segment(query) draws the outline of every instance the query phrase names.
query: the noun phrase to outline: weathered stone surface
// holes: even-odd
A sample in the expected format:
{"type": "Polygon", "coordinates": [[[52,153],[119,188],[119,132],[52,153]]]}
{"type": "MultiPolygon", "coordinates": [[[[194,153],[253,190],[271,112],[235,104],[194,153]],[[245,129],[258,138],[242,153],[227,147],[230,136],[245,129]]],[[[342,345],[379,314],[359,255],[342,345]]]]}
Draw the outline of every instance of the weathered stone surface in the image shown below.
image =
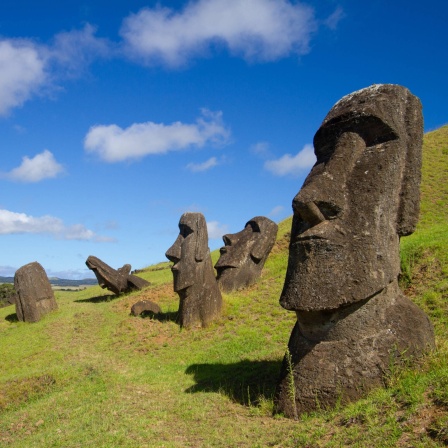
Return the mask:
{"type": "Polygon", "coordinates": [[[254,283],[260,276],[265,262],[275,242],[278,228],[277,224],[265,217],[257,216],[247,222],[244,229],[237,233],[224,235],[223,239],[225,246],[220,249],[221,256],[215,265],[217,272],[217,280],[219,285],[223,291],[228,292],[248,286],[254,283]]]}
{"type": "Polygon", "coordinates": [[[154,302],[147,300],[142,300],[132,305],[131,310],[131,314],[135,316],[137,316],[141,314],[146,312],[149,313],[157,314],[161,313],[161,309],[159,305],[154,302]]]}
{"type": "Polygon", "coordinates": [[[129,288],[132,289],[142,290],[143,289],[150,285],[150,283],[144,279],[135,275],[131,274],[129,274],[127,278],[129,288]]]}
{"type": "Polygon", "coordinates": [[[126,264],[122,267],[116,270],[111,267],[95,256],[89,256],[86,262],[87,267],[93,271],[97,279],[99,284],[103,289],[107,289],[118,295],[133,289],[142,289],[150,285],[150,283],[143,279],[131,274],[131,264],[126,264]]]}
{"type": "Polygon", "coordinates": [[[400,292],[398,285],[400,237],[412,233],[417,223],[419,208],[419,194],[423,124],[420,101],[403,87],[395,85],[375,85],[344,97],[331,110],[313,139],[317,161],[293,202],[294,213],[286,278],[280,302],[283,307],[296,312],[297,321],[288,345],[290,361],[285,357],[275,399],[275,409],[293,418],[299,413],[359,398],[372,388],[381,385],[392,361],[418,356],[434,345],[433,328],[426,315],[400,292]],[[291,373],[295,387],[291,390],[291,373]]]}
{"type": "Polygon", "coordinates": [[[42,316],[58,308],[51,285],[43,267],[37,262],[32,262],[18,269],[15,274],[14,279],[14,287],[17,294],[15,302],[16,308],[16,312],[18,320],[28,322],[36,322],[40,320],[42,316]]]}
{"type": "Polygon", "coordinates": [[[206,326],[221,314],[222,302],[222,297],[215,278],[208,243],[208,236],[205,218],[201,213],[186,213],[181,216],[179,223],[180,233],[173,245],[168,249],[165,255],[174,264],[172,267],[174,291],[178,293],[180,299],[178,321],[182,327],[206,326]]]}

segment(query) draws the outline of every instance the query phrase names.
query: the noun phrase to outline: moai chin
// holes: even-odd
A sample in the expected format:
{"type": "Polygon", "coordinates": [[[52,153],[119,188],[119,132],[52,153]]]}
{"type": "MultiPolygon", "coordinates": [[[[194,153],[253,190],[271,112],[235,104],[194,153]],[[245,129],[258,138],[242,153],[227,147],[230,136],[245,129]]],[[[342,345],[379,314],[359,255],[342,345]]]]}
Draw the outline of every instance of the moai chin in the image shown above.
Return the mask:
{"type": "Polygon", "coordinates": [[[205,218],[202,214],[198,213],[187,212],[182,215],[179,222],[179,234],[175,242],[167,251],[165,255],[174,264],[172,267],[174,291],[178,293],[180,299],[178,321],[181,326],[186,328],[200,326],[205,327],[221,314],[222,302],[222,297],[215,278],[208,243],[208,236],[205,218]]]}
{"type": "Polygon", "coordinates": [[[217,280],[219,285],[223,291],[228,292],[242,288],[251,285],[256,282],[260,275],[266,260],[275,242],[278,228],[277,224],[265,217],[257,216],[247,222],[244,229],[237,233],[224,235],[223,239],[225,246],[220,249],[221,256],[215,265],[217,272],[217,280]]]}
{"type": "Polygon", "coordinates": [[[58,308],[51,285],[43,267],[37,262],[33,262],[19,268],[16,272],[14,278],[14,286],[17,293],[16,300],[16,313],[19,321],[32,322],[37,322],[46,314],[58,308]]]}
{"type": "Polygon", "coordinates": [[[345,402],[361,398],[368,390],[383,384],[392,359],[398,363],[402,355],[407,358],[415,357],[434,346],[433,328],[427,316],[402,293],[397,285],[400,270],[399,237],[413,233],[418,219],[423,123],[420,101],[405,88],[397,85],[374,85],[344,97],[331,109],[314,138],[316,163],[293,201],[293,216],[287,273],[280,301],[284,309],[296,311],[297,321],[290,338],[275,398],[275,410],[291,417],[323,407],[331,407],[339,400],[345,402]],[[292,373],[295,387],[295,403],[289,391],[292,373]]]}

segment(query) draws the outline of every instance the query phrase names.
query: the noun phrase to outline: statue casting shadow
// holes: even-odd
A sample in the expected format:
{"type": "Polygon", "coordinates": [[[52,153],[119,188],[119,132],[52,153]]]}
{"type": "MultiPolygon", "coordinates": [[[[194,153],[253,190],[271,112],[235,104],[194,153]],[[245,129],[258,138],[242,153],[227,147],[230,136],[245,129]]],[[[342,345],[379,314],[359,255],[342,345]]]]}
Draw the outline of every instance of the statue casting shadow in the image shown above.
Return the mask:
{"type": "Polygon", "coordinates": [[[239,362],[230,364],[214,363],[192,364],[186,369],[185,373],[193,376],[196,384],[185,390],[186,393],[209,392],[218,392],[225,393],[229,398],[238,403],[246,406],[255,405],[262,399],[272,399],[278,379],[281,366],[281,360],[275,361],[269,360],[259,361],[243,360],[239,362]]]}
{"type": "Polygon", "coordinates": [[[86,299],[82,299],[76,300],[73,302],[80,303],[98,303],[109,302],[118,298],[119,298],[119,295],[113,294],[109,295],[104,295],[93,297],[86,299]]]}
{"type": "Polygon", "coordinates": [[[162,312],[156,313],[149,311],[143,311],[138,317],[145,319],[151,319],[156,320],[160,322],[166,322],[168,321],[177,323],[179,314],[178,311],[170,312],[162,312]]]}
{"type": "Polygon", "coordinates": [[[13,313],[6,316],[5,315],[5,320],[11,323],[19,322],[19,321],[18,317],[16,313],[13,313]]]}

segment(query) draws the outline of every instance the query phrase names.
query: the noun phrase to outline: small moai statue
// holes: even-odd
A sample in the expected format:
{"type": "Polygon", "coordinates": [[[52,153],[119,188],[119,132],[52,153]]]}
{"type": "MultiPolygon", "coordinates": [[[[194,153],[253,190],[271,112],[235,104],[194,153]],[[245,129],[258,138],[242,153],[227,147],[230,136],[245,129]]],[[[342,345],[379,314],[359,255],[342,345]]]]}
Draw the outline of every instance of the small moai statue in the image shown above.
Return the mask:
{"type": "Polygon", "coordinates": [[[165,255],[174,264],[171,269],[173,274],[173,283],[174,291],[178,293],[180,299],[178,321],[181,327],[187,328],[200,326],[205,327],[220,315],[222,306],[222,297],[215,278],[208,242],[208,235],[205,217],[200,213],[187,212],[182,215],[179,222],[179,234],[175,242],[167,251],[165,255]]]}
{"type": "Polygon", "coordinates": [[[256,216],[247,222],[243,230],[234,234],[227,234],[222,237],[225,244],[220,250],[220,257],[215,266],[217,273],[217,281],[222,291],[229,292],[249,286],[255,283],[260,276],[266,260],[275,242],[278,228],[277,224],[268,218],[260,216],[256,216]]]}
{"type": "Polygon", "coordinates": [[[36,322],[40,320],[42,316],[58,308],[51,285],[43,267],[37,262],[33,262],[19,268],[16,272],[14,278],[14,286],[17,294],[16,299],[16,313],[19,321],[32,322],[36,322]]]}
{"type": "Polygon", "coordinates": [[[140,290],[145,288],[151,284],[149,282],[135,275],[131,274],[131,264],[126,264],[122,267],[118,269],[114,269],[98,258],[94,256],[89,256],[86,261],[87,267],[94,272],[95,275],[101,288],[106,289],[118,295],[135,289],[140,290]]]}

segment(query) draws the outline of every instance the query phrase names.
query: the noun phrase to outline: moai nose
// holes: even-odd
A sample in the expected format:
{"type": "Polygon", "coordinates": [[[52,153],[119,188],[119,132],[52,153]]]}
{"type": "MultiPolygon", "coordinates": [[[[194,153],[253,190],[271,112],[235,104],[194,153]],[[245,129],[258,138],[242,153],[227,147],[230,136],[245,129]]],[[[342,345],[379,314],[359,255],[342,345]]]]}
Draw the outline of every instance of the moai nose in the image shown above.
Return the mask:
{"type": "Polygon", "coordinates": [[[299,214],[303,221],[307,222],[310,227],[314,226],[322,222],[326,219],[322,213],[317,205],[313,202],[306,202],[306,203],[298,201],[294,205],[295,211],[299,214]]]}

